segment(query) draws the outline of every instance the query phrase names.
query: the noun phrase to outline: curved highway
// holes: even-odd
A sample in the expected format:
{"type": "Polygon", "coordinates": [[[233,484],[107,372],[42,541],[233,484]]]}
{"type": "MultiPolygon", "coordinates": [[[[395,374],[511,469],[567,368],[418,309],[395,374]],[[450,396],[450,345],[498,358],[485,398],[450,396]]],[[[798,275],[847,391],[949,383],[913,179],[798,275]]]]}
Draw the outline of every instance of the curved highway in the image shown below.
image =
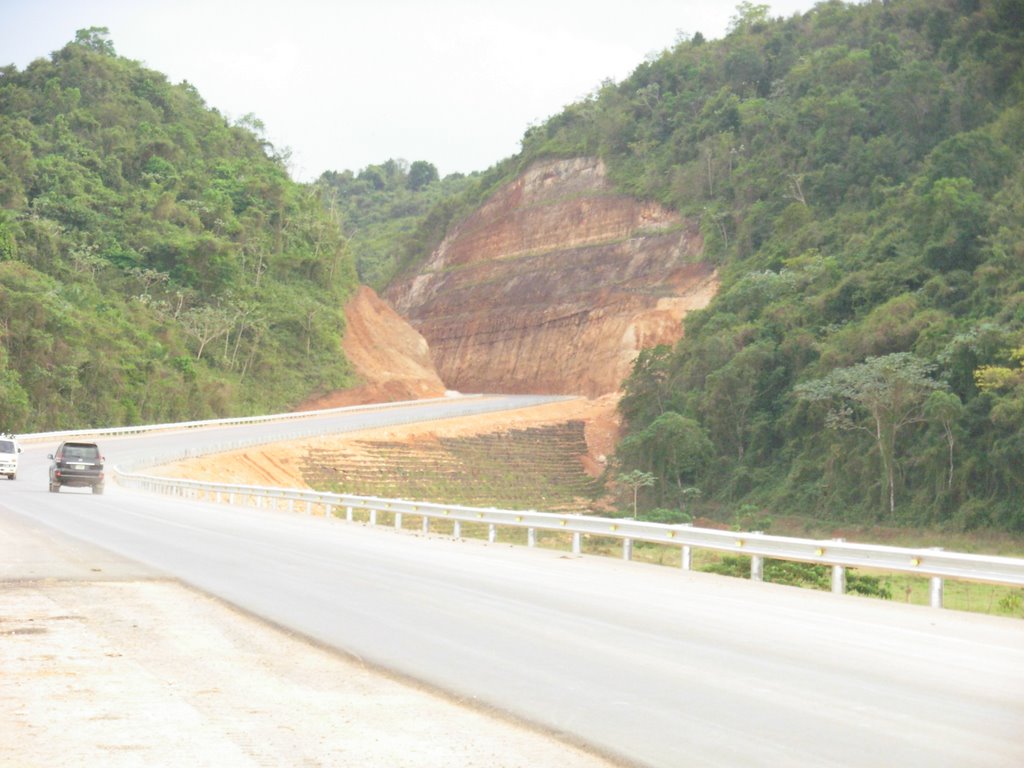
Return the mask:
{"type": "MultiPolygon", "coordinates": [[[[18,480],[0,482],[0,513],[5,523],[43,524],[166,573],[264,618],[391,671],[539,725],[629,764],[657,766],[987,766],[1024,766],[1024,622],[781,587],[590,556],[430,536],[266,510],[244,509],[136,494],[113,486],[101,497],[76,488],[47,493],[45,456],[54,445],[27,445],[18,480]]],[[[127,463],[196,446],[296,434],[295,423],[197,430],[102,440],[109,463],[127,463]]],[[[497,398],[459,401],[312,419],[304,428],[343,431],[395,419],[443,418],[472,409],[514,407],[537,399],[497,398]]]]}

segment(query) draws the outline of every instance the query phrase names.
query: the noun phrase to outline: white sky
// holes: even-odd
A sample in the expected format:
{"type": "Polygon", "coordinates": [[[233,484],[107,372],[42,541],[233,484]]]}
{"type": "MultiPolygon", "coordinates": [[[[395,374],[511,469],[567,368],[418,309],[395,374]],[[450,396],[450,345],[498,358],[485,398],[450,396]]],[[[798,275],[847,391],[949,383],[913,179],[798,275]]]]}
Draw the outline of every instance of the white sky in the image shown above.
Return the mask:
{"type": "MultiPolygon", "coordinates": [[[[188,80],[209,105],[233,120],[251,112],[265,124],[267,138],[279,148],[290,147],[292,176],[309,181],[325,170],[357,170],[393,158],[434,162],[441,174],[483,170],[518,151],[523,132],[591,92],[605,79],[623,80],[649,55],[673,46],[678,31],[722,37],[739,1],[689,0],[502,0],[496,3],[485,0],[285,0],[0,0],[0,66],[13,64],[20,69],[72,41],[78,28],[107,27],[117,53],[165,74],[172,83],[188,80]]],[[[811,9],[815,0],[765,0],[773,17],[811,9]]]]}

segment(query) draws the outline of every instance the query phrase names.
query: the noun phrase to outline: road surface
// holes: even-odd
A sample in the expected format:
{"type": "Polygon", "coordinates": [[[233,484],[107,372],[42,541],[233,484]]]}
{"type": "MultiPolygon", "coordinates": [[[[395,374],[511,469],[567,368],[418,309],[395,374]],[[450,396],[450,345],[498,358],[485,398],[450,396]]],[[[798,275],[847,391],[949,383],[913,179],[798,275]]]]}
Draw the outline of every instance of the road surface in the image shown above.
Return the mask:
{"type": "MultiPolygon", "coordinates": [[[[410,533],[289,514],[151,497],[112,488],[103,497],[75,491],[47,494],[40,449],[26,451],[19,480],[2,488],[6,517],[53,528],[195,587],[265,619],[383,669],[520,718],[630,764],[671,767],[684,765],[759,766],[1021,766],[1024,757],[1024,622],[776,586],[595,557],[410,533]]],[[[154,450],[154,437],[106,441],[108,457],[128,459],[154,450]]],[[[220,430],[185,434],[191,442],[226,439],[220,430]]]]}

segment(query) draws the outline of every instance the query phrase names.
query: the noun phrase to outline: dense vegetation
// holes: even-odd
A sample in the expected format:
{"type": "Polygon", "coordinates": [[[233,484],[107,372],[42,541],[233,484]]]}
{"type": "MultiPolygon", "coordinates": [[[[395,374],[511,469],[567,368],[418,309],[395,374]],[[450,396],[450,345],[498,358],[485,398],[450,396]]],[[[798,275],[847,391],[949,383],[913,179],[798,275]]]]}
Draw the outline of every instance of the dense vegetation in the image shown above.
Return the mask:
{"type": "Polygon", "coordinates": [[[405,266],[419,254],[429,250],[440,240],[451,217],[451,208],[475,182],[475,174],[469,177],[454,173],[440,180],[436,166],[426,161],[415,161],[410,164],[403,160],[390,159],[382,163],[368,166],[355,174],[352,170],[323,172],[318,181],[327,209],[338,214],[344,223],[360,281],[380,290],[405,266]]]}
{"type": "Polygon", "coordinates": [[[286,407],[310,392],[344,385],[348,373],[337,351],[341,301],[355,280],[352,250],[362,279],[379,287],[430,251],[449,225],[528,164],[542,157],[601,156],[620,190],[660,202],[700,221],[707,257],[720,266],[722,289],[710,308],[690,315],[681,343],[641,354],[621,405],[629,430],[616,459],[623,473],[654,482],[637,486],[642,505],[665,510],[693,502],[838,518],[1024,529],[1024,164],[1024,0],[830,0],[792,19],[771,19],[766,6],[742,3],[724,40],[681,34],[675,46],[525,134],[521,152],[480,175],[439,179],[430,163],[391,161],[358,172],[325,173],[316,186],[294,185],[253,119],[231,126],[192,90],[116,56],[102,30],[88,30],[50,59],[0,73],[0,428],[20,430],[191,417],[286,407]]]}
{"type": "Polygon", "coordinates": [[[623,469],[651,473],[657,481],[641,496],[649,506],[673,506],[699,488],[703,499],[820,516],[1024,530],[1024,171],[1024,3],[1019,0],[894,0],[859,4],[824,2],[805,15],[772,20],[765,6],[742,4],[725,39],[707,42],[697,33],[643,64],[623,84],[607,84],[524,137],[523,156],[595,154],[605,158],[620,188],[653,199],[700,219],[707,256],[721,267],[722,290],[709,308],[688,316],[684,341],[640,356],[620,407],[630,428],[617,456],[623,469]]]}
{"type": "Polygon", "coordinates": [[[688,316],[685,337],[674,349],[658,348],[641,354],[621,405],[629,431],[617,455],[621,477],[634,478],[642,506],[659,511],[687,506],[696,498],[708,513],[717,505],[830,518],[1024,530],[1024,310],[1024,0],[870,0],[858,4],[830,0],[789,19],[770,18],[768,6],[741,2],[725,39],[682,34],[674,47],[647,61],[622,83],[604,82],[591,96],[525,133],[521,150],[433,207],[411,232],[376,281],[423,258],[440,239],[446,226],[531,162],[544,157],[601,156],[619,190],[664,204],[700,221],[707,258],[720,265],[722,289],[709,309],[688,316]]]}
{"type": "Polygon", "coordinates": [[[343,328],[342,301],[356,283],[339,222],[323,209],[317,189],[290,182],[283,158],[261,138],[260,122],[249,116],[232,126],[187,84],[172,85],[160,74],[117,56],[104,28],[81,30],[73,43],[19,71],[11,65],[0,70],[0,426],[15,431],[184,419],[285,409],[314,392],[345,386],[350,374],[338,344],[343,328]]]}

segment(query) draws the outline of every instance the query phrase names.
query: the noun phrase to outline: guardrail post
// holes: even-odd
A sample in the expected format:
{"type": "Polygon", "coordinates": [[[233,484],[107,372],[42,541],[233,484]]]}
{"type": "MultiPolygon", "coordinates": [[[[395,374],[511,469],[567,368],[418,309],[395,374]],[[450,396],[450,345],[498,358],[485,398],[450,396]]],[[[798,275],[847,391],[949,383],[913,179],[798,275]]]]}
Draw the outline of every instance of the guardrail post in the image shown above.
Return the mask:
{"type": "Polygon", "coordinates": [[[574,532],[572,539],[572,554],[577,555],[581,555],[582,551],[582,536],[580,532],[574,532]]]}
{"type": "Polygon", "coordinates": [[[422,518],[422,532],[425,534],[429,534],[430,530],[430,519],[426,514],[422,518]]]}
{"type": "Polygon", "coordinates": [[[346,519],[349,523],[353,521],[353,508],[350,506],[346,506],[346,519]]]}
{"type": "Polygon", "coordinates": [[[324,515],[326,519],[330,520],[333,519],[334,514],[333,511],[333,505],[329,503],[325,503],[324,506],[325,511],[324,515]]]}
{"type": "MultiPolygon", "coordinates": [[[[846,568],[841,565],[833,565],[831,577],[831,592],[838,594],[844,594],[846,590],[846,568]]],[[[846,540],[842,538],[837,538],[832,540],[841,543],[846,540]]]]}
{"type": "Polygon", "coordinates": [[[375,508],[371,508],[370,513],[369,525],[374,526],[377,524],[377,511],[375,508]]]}
{"type": "Polygon", "coordinates": [[[760,582],[763,581],[764,573],[764,560],[763,556],[757,555],[751,555],[751,580],[760,582]]]}
{"type": "Polygon", "coordinates": [[[398,530],[402,530],[402,512],[397,512],[397,510],[394,514],[394,527],[398,530]]]}
{"type": "Polygon", "coordinates": [[[313,504],[311,500],[307,500],[306,503],[306,513],[308,514],[312,514],[313,510],[313,504]]]}
{"type": "MultiPolygon", "coordinates": [[[[929,600],[931,608],[943,608],[943,589],[944,587],[943,578],[938,576],[934,576],[930,578],[929,593],[929,600]]],[[[938,551],[942,551],[943,547],[934,547],[933,550],[938,551]]]]}
{"type": "Polygon", "coordinates": [[[624,538],[622,545],[622,554],[624,560],[629,561],[632,559],[633,544],[632,540],[628,538],[624,538]]]}
{"type": "Polygon", "coordinates": [[[838,594],[844,594],[846,590],[846,570],[844,566],[838,565],[832,566],[831,585],[831,592],[838,594]]]}
{"type": "Polygon", "coordinates": [[[461,521],[455,520],[453,523],[453,538],[461,538],[461,521]]]}
{"type": "Polygon", "coordinates": [[[681,563],[680,565],[681,569],[688,571],[692,569],[692,547],[689,545],[683,545],[681,553],[681,563]]]}
{"type": "Polygon", "coordinates": [[[527,538],[527,545],[530,547],[535,547],[537,543],[537,538],[536,529],[530,526],[527,530],[528,535],[527,538]]]}
{"type": "Polygon", "coordinates": [[[488,542],[493,544],[496,540],[497,536],[497,525],[493,524],[489,524],[488,531],[488,542]]]}

